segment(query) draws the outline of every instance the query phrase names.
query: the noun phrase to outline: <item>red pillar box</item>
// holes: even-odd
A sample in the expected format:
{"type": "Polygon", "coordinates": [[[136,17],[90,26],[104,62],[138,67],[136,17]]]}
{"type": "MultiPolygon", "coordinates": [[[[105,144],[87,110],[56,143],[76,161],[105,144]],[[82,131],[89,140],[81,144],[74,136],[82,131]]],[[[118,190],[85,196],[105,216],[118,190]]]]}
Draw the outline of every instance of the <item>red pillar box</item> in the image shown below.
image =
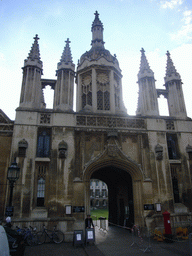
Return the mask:
{"type": "Polygon", "coordinates": [[[164,221],[165,235],[164,235],[166,239],[164,240],[167,242],[172,242],[172,233],[171,226],[170,217],[170,213],[167,211],[166,210],[163,214],[164,221]]]}

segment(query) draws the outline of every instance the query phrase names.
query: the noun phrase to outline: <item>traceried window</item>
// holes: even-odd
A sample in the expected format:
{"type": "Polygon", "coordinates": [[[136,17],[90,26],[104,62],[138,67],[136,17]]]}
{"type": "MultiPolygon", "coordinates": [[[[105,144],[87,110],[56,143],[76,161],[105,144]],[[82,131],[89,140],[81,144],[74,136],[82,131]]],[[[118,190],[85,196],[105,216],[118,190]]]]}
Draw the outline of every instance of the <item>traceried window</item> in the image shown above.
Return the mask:
{"type": "Polygon", "coordinates": [[[44,129],[40,128],[39,131],[38,135],[37,150],[37,157],[49,157],[50,151],[50,129],[44,129]]]}
{"type": "Polygon", "coordinates": [[[97,189],[95,191],[95,196],[98,197],[100,196],[100,191],[101,190],[97,189]]]}
{"type": "Polygon", "coordinates": [[[179,191],[179,180],[181,180],[180,174],[181,172],[181,166],[178,164],[172,164],[170,165],[171,169],[172,183],[173,189],[174,201],[175,203],[179,203],[180,202],[179,191]]]}
{"type": "Polygon", "coordinates": [[[45,190],[45,179],[41,178],[38,180],[37,189],[37,206],[44,206],[45,190]]]}
{"type": "Polygon", "coordinates": [[[98,91],[97,94],[97,109],[99,110],[103,110],[103,92],[102,91],[98,91]]]}
{"type": "Polygon", "coordinates": [[[167,134],[167,143],[168,151],[169,159],[179,159],[178,147],[177,142],[177,138],[176,134],[167,134]]]}
{"type": "Polygon", "coordinates": [[[97,76],[96,80],[97,84],[97,110],[110,110],[110,100],[109,77],[109,72],[105,71],[103,71],[97,70],[97,76]]]}
{"type": "Polygon", "coordinates": [[[120,79],[115,73],[114,75],[114,88],[115,96],[114,94],[115,98],[115,106],[116,108],[120,108],[120,79]]]}
{"type": "Polygon", "coordinates": [[[45,202],[45,197],[46,181],[46,173],[48,168],[48,164],[46,163],[42,163],[40,162],[36,164],[37,181],[37,194],[36,205],[39,207],[43,207],[45,202]]]}
{"type": "Polygon", "coordinates": [[[83,108],[87,105],[92,106],[92,79],[91,72],[88,72],[82,75],[81,90],[82,88],[82,108],[83,108]]]}

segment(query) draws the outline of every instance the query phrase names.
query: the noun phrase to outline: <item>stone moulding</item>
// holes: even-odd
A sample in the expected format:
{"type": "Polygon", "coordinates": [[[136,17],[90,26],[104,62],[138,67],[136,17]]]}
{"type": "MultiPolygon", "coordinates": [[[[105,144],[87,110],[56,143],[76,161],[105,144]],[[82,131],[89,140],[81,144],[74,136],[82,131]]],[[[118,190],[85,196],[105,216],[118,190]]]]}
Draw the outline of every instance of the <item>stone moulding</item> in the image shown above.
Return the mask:
{"type": "Polygon", "coordinates": [[[96,156],[94,157],[84,165],[84,173],[83,171],[84,175],[89,168],[94,169],[94,167],[92,168],[91,166],[97,165],[102,165],[106,166],[111,164],[112,165],[117,165],[120,167],[118,168],[126,169],[128,168],[122,166],[130,166],[130,170],[133,174],[135,171],[133,170],[137,170],[142,176],[143,180],[144,179],[144,175],[143,170],[142,170],[140,165],[138,164],[132,159],[123,152],[118,144],[117,140],[115,139],[111,140],[113,141],[108,142],[108,143],[103,151],[96,156]]]}
{"type": "Polygon", "coordinates": [[[123,118],[117,117],[119,118],[113,118],[104,116],[100,116],[78,115],[76,117],[76,125],[79,126],[89,126],[106,127],[133,128],[142,129],[146,129],[146,127],[144,119],[137,119],[123,118]]]}

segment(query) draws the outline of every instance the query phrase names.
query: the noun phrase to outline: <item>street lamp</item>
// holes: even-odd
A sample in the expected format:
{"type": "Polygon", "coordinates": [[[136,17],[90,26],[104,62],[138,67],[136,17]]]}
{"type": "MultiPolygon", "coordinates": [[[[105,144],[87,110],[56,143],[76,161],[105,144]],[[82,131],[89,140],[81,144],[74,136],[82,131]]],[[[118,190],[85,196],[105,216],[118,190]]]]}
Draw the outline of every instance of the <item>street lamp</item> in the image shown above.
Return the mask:
{"type": "Polygon", "coordinates": [[[16,160],[15,158],[14,161],[11,165],[12,166],[8,167],[7,178],[9,180],[10,186],[10,191],[9,206],[10,208],[12,205],[13,191],[14,183],[17,182],[15,181],[19,179],[19,175],[20,169],[17,165],[16,160]]]}

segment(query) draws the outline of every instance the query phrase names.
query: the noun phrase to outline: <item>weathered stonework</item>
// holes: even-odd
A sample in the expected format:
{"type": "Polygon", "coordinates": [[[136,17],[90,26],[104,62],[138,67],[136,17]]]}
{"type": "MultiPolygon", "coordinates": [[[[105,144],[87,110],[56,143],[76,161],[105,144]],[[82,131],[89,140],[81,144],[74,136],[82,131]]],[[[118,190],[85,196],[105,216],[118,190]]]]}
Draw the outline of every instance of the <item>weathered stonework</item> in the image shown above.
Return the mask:
{"type": "MultiPolygon", "coordinates": [[[[44,222],[51,228],[56,224],[65,234],[66,241],[72,241],[73,229],[84,229],[84,221],[86,214],[90,213],[90,179],[99,179],[107,184],[109,195],[109,221],[119,225],[124,225],[124,220],[129,227],[134,223],[144,227],[149,222],[152,227],[159,224],[162,220],[156,213],[155,205],[160,202],[162,211],[168,210],[173,214],[184,211],[190,218],[192,189],[192,120],[186,116],[181,80],[173,65],[169,53],[165,83],[165,90],[156,90],[153,71],[149,67],[144,51],[142,50],[140,70],[138,75],[139,93],[137,115],[132,117],[128,115],[124,106],[122,94],[121,72],[117,58],[104,48],[103,35],[103,26],[96,11],[94,21],[92,25],[92,49],[81,56],[76,72],[77,94],[76,104],[77,108],[76,112],[72,111],[75,69],[72,59],[68,38],[60,61],[57,67],[57,81],[45,79],[41,80],[42,65],[39,52],[37,35],[27,60],[25,61],[20,105],[16,112],[14,127],[10,120],[0,125],[0,145],[3,152],[0,171],[1,179],[6,184],[6,171],[14,156],[21,170],[20,177],[14,189],[13,203],[14,207],[13,221],[27,225],[36,224],[39,229],[44,222]],[[41,93],[43,88],[49,83],[55,91],[53,109],[46,109],[41,93]],[[157,97],[161,94],[167,97],[170,110],[170,117],[159,117],[157,97]],[[66,212],[66,206],[72,206],[72,213],[66,212]],[[180,105],[173,100],[176,95],[179,99],[180,105]],[[34,77],[35,81],[31,80],[32,72],[37,72],[34,77]],[[152,206],[153,210],[147,210],[146,205],[152,206]],[[39,93],[37,98],[33,101],[35,94],[39,93]]],[[[7,187],[1,187],[0,213],[3,220],[9,195],[7,187]]]]}

